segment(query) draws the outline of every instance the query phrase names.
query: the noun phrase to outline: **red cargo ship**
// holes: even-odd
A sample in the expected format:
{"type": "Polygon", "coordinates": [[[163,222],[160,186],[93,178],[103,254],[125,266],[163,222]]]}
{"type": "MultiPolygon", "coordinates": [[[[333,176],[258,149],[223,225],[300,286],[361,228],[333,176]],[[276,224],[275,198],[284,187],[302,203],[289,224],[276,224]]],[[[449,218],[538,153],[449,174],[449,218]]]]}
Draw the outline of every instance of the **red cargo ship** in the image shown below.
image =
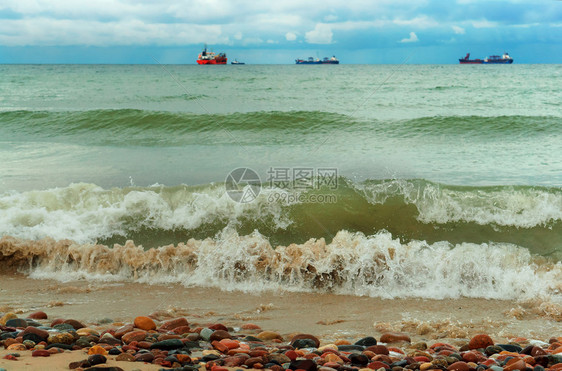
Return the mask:
{"type": "Polygon", "coordinates": [[[205,46],[203,50],[199,55],[197,61],[197,63],[201,65],[204,64],[227,64],[227,58],[225,53],[221,53],[217,54],[216,53],[207,51],[207,46],[205,43],[205,46]]]}

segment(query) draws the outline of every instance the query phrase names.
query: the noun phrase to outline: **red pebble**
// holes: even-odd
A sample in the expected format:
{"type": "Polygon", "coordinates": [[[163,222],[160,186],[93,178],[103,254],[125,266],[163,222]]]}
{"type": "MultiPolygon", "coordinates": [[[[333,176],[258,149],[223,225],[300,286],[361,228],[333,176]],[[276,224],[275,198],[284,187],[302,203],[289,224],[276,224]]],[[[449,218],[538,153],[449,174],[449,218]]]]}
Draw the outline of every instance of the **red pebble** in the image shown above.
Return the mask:
{"type": "Polygon", "coordinates": [[[36,350],[32,352],[32,357],[48,357],[51,355],[49,351],[47,350],[39,349],[41,350],[36,350]]]}
{"type": "Polygon", "coordinates": [[[16,357],[13,355],[9,354],[5,356],[4,355],[3,359],[16,361],[18,360],[17,357],[16,357]]]}
{"type": "Polygon", "coordinates": [[[474,349],[480,349],[480,348],[484,349],[489,346],[494,345],[494,343],[490,336],[489,336],[485,334],[481,334],[473,337],[470,341],[468,345],[469,349],[473,350],[474,349]]]}
{"type": "Polygon", "coordinates": [[[48,317],[46,313],[42,311],[38,311],[33,313],[32,313],[28,315],[28,318],[33,319],[48,319],[48,317]]]}
{"type": "Polygon", "coordinates": [[[478,362],[486,360],[486,359],[483,355],[478,352],[472,351],[468,352],[465,352],[462,356],[463,360],[467,362],[471,362],[478,363],[478,362]]]}
{"type": "Polygon", "coordinates": [[[59,319],[61,318],[57,319],[56,319],[52,321],[50,327],[53,327],[58,324],[64,323],[65,319],[59,319]]]}
{"type": "Polygon", "coordinates": [[[217,330],[229,331],[228,330],[228,329],[225,325],[218,323],[220,324],[215,324],[208,326],[208,328],[216,331],[217,330]]]}
{"type": "Polygon", "coordinates": [[[189,326],[180,326],[173,329],[172,332],[176,334],[182,334],[189,333],[191,330],[189,326]]]}
{"type": "Polygon", "coordinates": [[[249,353],[250,356],[253,357],[259,357],[264,356],[268,354],[269,354],[269,352],[265,350],[251,350],[249,353]]]}
{"type": "Polygon", "coordinates": [[[161,331],[169,331],[182,326],[187,326],[189,325],[188,321],[185,318],[181,317],[179,318],[167,321],[162,324],[159,329],[161,331]]]}
{"type": "Polygon", "coordinates": [[[417,362],[424,362],[422,363],[430,362],[430,359],[428,357],[424,356],[416,356],[412,358],[417,362]]]}
{"type": "Polygon", "coordinates": [[[364,350],[370,351],[376,354],[381,354],[388,355],[389,353],[388,348],[382,345],[375,345],[367,348],[364,350]]]}
{"type": "Polygon", "coordinates": [[[384,363],[379,361],[376,361],[371,363],[366,367],[376,370],[377,370],[381,368],[390,369],[390,366],[384,363]]]}
{"type": "Polygon", "coordinates": [[[298,355],[295,351],[291,350],[290,350],[286,352],[285,351],[285,355],[292,361],[297,360],[295,359],[299,356],[298,355]]]}
{"type": "Polygon", "coordinates": [[[223,344],[218,341],[214,340],[211,344],[214,348],[222,353],[228,353],[229,349],[226,345],[223,344]]]}

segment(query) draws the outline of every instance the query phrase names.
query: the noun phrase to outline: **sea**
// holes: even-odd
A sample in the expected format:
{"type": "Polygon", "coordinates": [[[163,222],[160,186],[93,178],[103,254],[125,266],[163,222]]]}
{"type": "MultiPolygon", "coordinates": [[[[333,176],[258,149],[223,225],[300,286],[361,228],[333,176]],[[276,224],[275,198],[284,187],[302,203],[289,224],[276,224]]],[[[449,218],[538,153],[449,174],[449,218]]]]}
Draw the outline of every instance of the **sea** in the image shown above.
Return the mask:
{"type": "Polygon", "coordinates": [[[255,293],[287,291],[376,297],[437,299],[474,298],[525,300],[540,298],[562,304],[562,65],[409,65],[395,65],[0,65],[0,263],[14,266],[30,278],[114,282],[168,283],[255,293]]]}

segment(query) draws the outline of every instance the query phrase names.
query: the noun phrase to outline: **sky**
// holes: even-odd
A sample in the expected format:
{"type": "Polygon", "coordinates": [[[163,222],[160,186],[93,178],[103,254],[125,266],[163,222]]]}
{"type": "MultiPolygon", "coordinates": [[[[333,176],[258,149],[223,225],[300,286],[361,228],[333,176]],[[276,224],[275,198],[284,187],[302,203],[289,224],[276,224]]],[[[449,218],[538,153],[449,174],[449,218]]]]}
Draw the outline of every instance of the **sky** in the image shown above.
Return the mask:
{"type": "Polygon", "coordinates": [[[107,63],[148,64],[152,63],[193,64],[206,42],[213,51],[227,53],[227,57],[250,63],[292,64],[296,58],[336,56],[344,64],[389,63],[455,63],[469,51],[475,59],[508,52],[517,63],[562,63],[562,1],[554,0],[336,0],[0,0],[0,63],[107,63]]]}

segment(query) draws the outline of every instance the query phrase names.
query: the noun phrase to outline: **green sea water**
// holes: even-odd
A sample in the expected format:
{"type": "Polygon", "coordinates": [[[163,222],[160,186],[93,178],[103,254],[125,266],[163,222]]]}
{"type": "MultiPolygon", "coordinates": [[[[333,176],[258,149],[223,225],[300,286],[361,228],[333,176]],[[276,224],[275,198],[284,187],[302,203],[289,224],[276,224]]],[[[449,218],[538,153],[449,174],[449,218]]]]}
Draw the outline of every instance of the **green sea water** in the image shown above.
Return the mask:
{"type": "Polygon", "coordinates": [[[190,240],[221,239],[233,232],[242,239],[257,233],[272,245],[302,244],[311,239],[338,241],[338,233],[354,234],[348,247],[388,238],[404,248],[420,243],[438,259],[442,248],[471,256],[475,264],[509,248],[520,252],[523,266],[531,266],[537,256],[554,265],[562,259],[562,65],[341,65],[327,66],[267,65],[246,66],[0,65],[0,236],[28,240],[72,240],[79,244],[122,244],[131,239],[146,249],[190,240]],[[225,178],[236,168],[253,169],[261,182],[258,194],[248,203],[235,202],[226,191],[225,178]],[[319,174],[329,169],[331,178],[319,178],[319,174]],[[303,180],[294,178],[303,172],[311,175],[303,180]]]}

